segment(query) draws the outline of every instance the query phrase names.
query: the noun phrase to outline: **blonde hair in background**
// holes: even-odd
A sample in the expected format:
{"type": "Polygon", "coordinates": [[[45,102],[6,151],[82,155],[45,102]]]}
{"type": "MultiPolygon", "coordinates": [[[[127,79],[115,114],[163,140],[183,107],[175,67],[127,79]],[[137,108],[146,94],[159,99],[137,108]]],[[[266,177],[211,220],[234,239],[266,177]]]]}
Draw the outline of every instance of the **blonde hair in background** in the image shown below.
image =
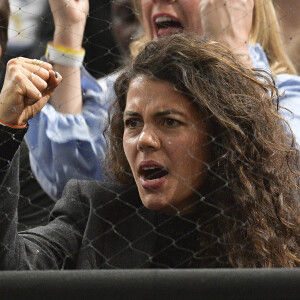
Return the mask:
{"type": "Polygon", "coordinates": [[[281,37],[281,31],[272,0],[254,0],[255,6],[254,4],[253,21],[252,26],[249,38],[249,43],[252,44],[259,43],[262,47],[266,54],[272,71],[274,75],[285,73],[292,74],[298,74],[293,64],[289,58],[284,48],[283,41],[281,37]]]}
{"type": "MultiPolygon", "coordinates": [[[[283,41],[280,32],[280,28],[272,0],[254,0],[254,7],[252,27],[249,38],[249,43],[254,44],[259,43],[264,50],[268,59],[273,76],[274,75],[285,73],[292,74],[298,74],[293,64],[284,49],[283,41]]],[[[135,58],[149,40],[144,34],[139,39],[131,43],[130,48],[132,58],[135,58]]],[[[142,23],[140,0],[132,0],[139,20],[142,23]]]]}

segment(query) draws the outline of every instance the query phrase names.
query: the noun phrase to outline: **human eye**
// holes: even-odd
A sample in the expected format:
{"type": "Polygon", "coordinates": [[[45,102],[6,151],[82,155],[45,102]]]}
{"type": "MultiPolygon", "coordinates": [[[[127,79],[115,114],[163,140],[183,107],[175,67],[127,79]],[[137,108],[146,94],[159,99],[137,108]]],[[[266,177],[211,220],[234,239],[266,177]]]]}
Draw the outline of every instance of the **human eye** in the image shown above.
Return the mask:
{"type": "Polygon", "coordinates": [[[129,118],[125,120],[124,119],[125,128],[134,129],[139,127],[142,126],[142,121],[136,118],[129,118]]]}
{"type": "Polygon", "coordinates": [[[172,118],[164,118],[162,121],[163,125],[166,127],[172,128],[177,127],[183,124],[182,123],[182,122],[176,119],[172,118]]]}

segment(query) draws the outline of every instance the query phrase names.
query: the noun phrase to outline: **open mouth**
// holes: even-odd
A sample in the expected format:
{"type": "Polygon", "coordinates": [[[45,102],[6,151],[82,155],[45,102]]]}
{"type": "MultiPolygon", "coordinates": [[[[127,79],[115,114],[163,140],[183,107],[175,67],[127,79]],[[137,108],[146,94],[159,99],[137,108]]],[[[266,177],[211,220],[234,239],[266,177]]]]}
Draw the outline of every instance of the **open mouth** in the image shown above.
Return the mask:
{"type": "Polygon", "coordinates": [[[143,161],[139,166],[138,173],[140,181],[142,187],[148,190],[156,190],[160,188],[164,183],[167,179],[169,173],[168,169],[164,166],[154,161],[143,161]]]}
{"type": "Polygon", "coordinates": [[[169,174],[168,170],[166,168],[150,167],[145,167],[140,170],[140,174],[143,179],[147,181],[156,180],[161,178],[169,174]]]}
{"type": "Polygon", "coordinates": [[[184,29],[183,24],[176,18],[172,16],[168,15],[157,15],[153,17],[153,20],[157,36],[160,37],[165,35],[169,35],[177,33],[182,33],[184,29]]]}

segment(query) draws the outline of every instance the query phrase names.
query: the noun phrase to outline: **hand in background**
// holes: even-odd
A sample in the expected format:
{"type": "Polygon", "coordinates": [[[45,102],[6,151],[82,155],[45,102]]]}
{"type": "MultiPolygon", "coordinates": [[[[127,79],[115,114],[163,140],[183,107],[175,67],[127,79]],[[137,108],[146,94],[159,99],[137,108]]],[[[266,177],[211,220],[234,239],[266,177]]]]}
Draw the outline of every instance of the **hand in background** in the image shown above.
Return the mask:
{"type": "Polygon", "coordinates": [[[199,6],[201,19],[204,35],[211,39],[222,43],[235,52],[248,52],[247,44],[251,28],[253,16],[254,0],[201,0],[199,6]]]}
{"type": "Polygon", "coordinates": [[[58,44],[77,50],[81,49],[84,31],[86,23],[86,19],[89,11],[89,0],[49,0],[49,2],[53,16],[55,25],[55,31],[53,41],[54,45],[58,44]]]}
{"type": "Polygon", "coordinates": [[[53,68],[51,64],[37,60],[28,59],[21,57],[12,59],[8,62],[3,87],[0,96],[0,120],[11,125],[24,125],[29,119],[34,117],[44,106],[52,95],[62,79],[61,75],[58,73],[53,71],[53,68]]]}

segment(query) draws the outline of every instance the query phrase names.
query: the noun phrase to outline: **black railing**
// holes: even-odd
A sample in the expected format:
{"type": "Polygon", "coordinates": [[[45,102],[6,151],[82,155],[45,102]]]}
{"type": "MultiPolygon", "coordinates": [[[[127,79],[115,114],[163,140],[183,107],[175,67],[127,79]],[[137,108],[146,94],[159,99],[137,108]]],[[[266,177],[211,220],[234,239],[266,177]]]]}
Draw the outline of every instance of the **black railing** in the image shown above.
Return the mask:
{"type": "Polygon", "coordinates": [[[147,300],[168,299],[172,300],[227,299],[300,299],[300,269],[227,269],[167,270],[152,270],[104,270],[82,271],[4,271],[0,272],[0,299],[29,299],[34,300],[57,299],[73,299],[130,300],[140,299],[147,300]]]}

